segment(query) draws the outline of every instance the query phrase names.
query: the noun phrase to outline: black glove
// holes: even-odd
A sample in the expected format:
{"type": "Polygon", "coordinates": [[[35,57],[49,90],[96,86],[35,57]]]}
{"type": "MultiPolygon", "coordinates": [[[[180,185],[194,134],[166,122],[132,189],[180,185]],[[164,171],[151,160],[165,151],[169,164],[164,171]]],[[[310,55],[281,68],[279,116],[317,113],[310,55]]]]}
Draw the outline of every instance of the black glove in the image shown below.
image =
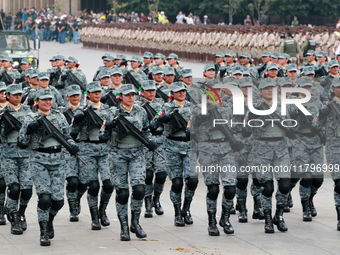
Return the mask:
{"type": "Polygon", "coordinates": [[[40,124],[36,121],[34,121],[30,123],[27,128],[26,134],[29,135],[40,127],[40,124]]]}
{"type": "Polygon", "coordinates": [[[294,132],[292,131],[288,132],[286,132],[286,135],[289,139],[294,140],[296,139],[296,136],[294,132]]]}
{"type": "Polygon", "coordinates": [[[167,123],[171,120],[171,116],[168,114],[163,114],[163,115],[158,117],[159,121],[164,122],[162,123],[167,123]]]}
{"type": "Polygon", "coordinates": [[[114,120],[112,121],[110,121],[105,124],[105,129],[106,127],[109,131],[110,130],[116,127],[117,125],[116,121],[114,120]]]}
{"type": "Polygon", "coordinates": [[[64,89],[65,87],[65,85],[63,84],[58,83],[53,86],[57,89],[64,89]]]}
{"type": "Polygon", "coordinates": [[[76,124],[78,124],[84,119],[85,115],[83,112],[80,112],[74,115],[74,120],[72,121],[76,124]]]}
{"type": "Polygon", "coordinates": [[[151,140],[150,141],[149,147],[151,151],[152,151],[156,150],[159,146],[157,143],[151,140]]]}
{"type": "Polygon", "coordinates": [[[152,73],[153,72],[149,72],[148,74],[148,78],[149,80],[153,80],[152,73]]]}
{"type": "Polygon", "coordinates": [[[19,141],[19,136],[18,139],[17,144],[20,149],[24,149],[28,148],[28,145],[26,145],[22,143],[19,141]]]}
{"type": "Polygon", "coordinates": [[[328,116],[331,111],[329,107],[327,105],[323,105],[320,109],[319,112],[319,116],[320,120],[324,119],[328,116]]]}
{"type": "Polygon", "coordinates": [[[218,71],[220,71],[220,77],[223,78],[224,77],[226,72],[226,68],[222,68],[218,71]]]}
{"type": "Polygon", "coordinates": [[[65,74],[61,75],[61,79],[62,81],[66,81],[67,80],[67,76],[68,75],[65,74]]]}
{"type": "Polygon", "coordinates": [[[69,151],[71,155],[76,155],[79,151],[79,147],[76,145],[71,145],[70,151],[69,151]]]}
{"type": "Polygon", "coordinates": [[[105,95],[103,95],[100,100],[100,102],[106,104],[107,100],[107,96],[105,95]]]}

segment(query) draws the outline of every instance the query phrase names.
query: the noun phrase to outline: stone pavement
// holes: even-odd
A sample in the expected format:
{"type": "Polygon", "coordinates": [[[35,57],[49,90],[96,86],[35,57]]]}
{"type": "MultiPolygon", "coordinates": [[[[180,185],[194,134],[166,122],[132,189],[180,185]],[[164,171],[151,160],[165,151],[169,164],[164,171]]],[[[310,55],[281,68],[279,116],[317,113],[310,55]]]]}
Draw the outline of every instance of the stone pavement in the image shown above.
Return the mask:
{"type": "MultiPolygon", "coordinates": [[[[85,195],[82,200],[82,210],[79,223],[69,222],[69,215],[67,201],[65,196],[65,205],[55,219],[55,238],[51,240],[51,247],[39,247],[39,229],[36,209],[37,197],[34,193],[27,210],[27,217],[28,229],[20,236],[11,235],[9,222],[6,226],[0,226],[0,255],[31,254],[125,254],[262,254],[339,254],[340,244],[339,245],[340,231],[335,230],[337,222],[333,196],[333,182],[328,175],[315,198],[315,204],[319,214],[310,222],[303,222],[301,206],[299,200],[298,185],[293,191],[294,206],[289,213],[285,213],[284,217],[289,229],[287,233],[281,233],[275,227],[275,234],[264,234],[264,221],[251,220],[253,202],[249,192],[247,204],[248,212],[248,223],[237,223],[237,215],[231,215],[231,222],[235,230],[235,234],[228,236],[223,233],[223,229],[219,227],[221,236],[215,237],[209,237],[207,231],[207,217],[205,201],[206,188],[201,178],[193,201],[191,211],[194,221],[193,225],[180,228],[173,226],[174,213],[169,196],[171,182],[167,180],[161,202],[165,212],[163,216],[154,215],[151,219],[141,218],[140,223],[149,237],[141,240],[131,233],[131,242],[123,242],[119,241],[120,228],[116,213],[113,195],[107,211],[111,224],[99,231],[92,231],[90,225],[90,215],[85,195]]],[[[81,66],[90,81],[101,61],[100,56],[105,52],[101,51],[81,49],[81,45],[69,43],[61,45],[54,42],[41,42],[42,47],[40,51],[40,70],[45,71],[49,66],[48,59],[53,55],[62,54],[67,57],[71,55],[77,58],[81,62],[81,66]]],[[[189,66],[193,68],[195,77],[201,77],[204,64],[192,63],[182,63],[183,66],[189,66]]],[[[221,206],[222,186],[219,197],[218,220],[221,212],[221,206]]]]}

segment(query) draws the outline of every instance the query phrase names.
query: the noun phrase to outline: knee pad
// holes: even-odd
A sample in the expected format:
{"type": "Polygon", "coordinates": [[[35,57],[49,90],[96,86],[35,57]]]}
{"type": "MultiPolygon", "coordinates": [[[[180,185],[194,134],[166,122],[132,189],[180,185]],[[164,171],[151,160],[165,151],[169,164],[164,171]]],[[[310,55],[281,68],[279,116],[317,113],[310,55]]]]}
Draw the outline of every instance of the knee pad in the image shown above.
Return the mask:
{"type": "Polygon", "coordinates": [[[338,180],[334,180],[334,185],[335,183],[334,190],[335,192],[340,195],[340,179],[336,179],[338,180]]]}
{"type": "Polygon", "coordinates": [[[153,171],[148,170],[147,169],[146,174],[145,184],[149,185],[152,184],[153,176],[153,171]]]}
{"type": "Polygon", "coordinates": [[[78,177],[71,177],[67,178],[67,185],[66,187],[67,191],[72,192],[72,193],[77,191],[77,189],[79,181],[78,182],[78,177]]]}
{"type": "Polygon", "coordinates": [[[48,210],[50,208],[51,204],[51,195],[49,194],[40,194],[39,196],[38,207],[43,210],[48,210]]]}
{"type": "Polygon", "coordinates": [[[132,187],[132,197],[137,200],[143,200],[145,195],[145,185],[140,184],[142,185],[137,185],[132,187]]]}
{"type": "Polygon", "coordinates": [[[112,183],[108,178],[107,180],[105,180],[103,181],[103,185],[102,189],[103,189],[105,193],[110,194],[113,192],[114,188],[113,184],[112,183]]]}
{"type": "Polygon", "coordinates": [[[80,193],[85,193],[87,189],[88,185],[88,184],[79,183],[77,189],[80,193]]]}
{"type": "Polygon", "coordinates": [[[307,188],[311,187],[312,183],[313,180],[310,178],[302,178],[300,182],[300,185],[306,188],[307,188]]]}
{"type": "Polygon", "coordinates": [[[210,185],[208,185],[207,189],[208,187],[207,197],[212,200],[216,200],[218,197],[219,191],[220,193],[219,186],[220,185],[214,184],[210,185]]]}
{"type": "Polygon", "coordinates": [[[159,172],[161,173],[157,173],[155,178],[155,182],[159,184],[164,184],[166,180],[167,174],[166,172],[159,172]]]}
{"type": "Polygon", "coordinates": [[[258,180],[257,178],[253,178],[253,182],[254,186],[259,187],[261,187],[261,185],[258,180]]]}
{"type": "Polygon", "coordinates": [[[56,210],[54,211],[58,211],[63,207],[64,203],[64,200],[51,200],[51,209],[56,210]]]}
{"type": "Polygon", "coordinates": [[[129,194],[129,190],[127,189],[118,189],[116,192],[116,200],[119,204],[124,205],[128,203],[129,194]]]}
{"type": "Polygon", "coordinates": [[[291,191],[292,189],[293,188],[294,188],[298,182],[299,182],[300,178],[291,178],[290,181],[291,191]]]}
{"type": "Polygon", "coordinates": [[[174,193],[180,193],[182,192],[183,184],[183,179],[181,178],[175,178],[172,180],[172,184],[171,189],[174,193]]]}
{"type": "Polygon", "coordinates": [[[318,189],[319,188],[320,188],[322,184],[324,179],[322,178],[313,178],[312,186],[318,189]]]}
{"type": "Polygon", "coordinates": [[[248,178],[238,178],[237,181],[237,188],[239,188],[241,190],[245,190],[247,188],[248,182],[248,178]]]}
{"type": "Polygon", "coordinates": [[[192,191],[196,190],[198,183],[198,178],[192,178],[190,177],[185,179],[186,185],[189,190],[194,190],[192,191]]]}
{"type": "Polygon", "coordinates": [[[30,189],[25,189],[21,190],[21,197],[22,199],[27,201],[30,200],[31,196],[32,198],[32,188],[30,189]]]}
{"type": "Polygon", "coordinates": [[[278,185],[279,191],[283,194],[288,194],[290,191],[290,178],[283,178],[278,181],[278,185]]]}
{"type": "Polygon", "coordinates": [[[98,181],[90,181],[89,185],[88,194],[89,194],[94,197],[97,197],[99,192],[100,186],[98,181]]]}
{"type": "Polygon", "coordinates": [[[262,195],[266,196],[267,197],[271,197],[274,191],[274,185],[273,181],[269,181],[265,182],[262,186],[263,186],[262,195]]]}
{"type": "Polygon", "coordinates": [[[4,178],[0,178],[0,193],[5,193],[6,189],[6,186],[4,178]]]}
{"type": "Polygon", "coordinates": [[[224,186],[224,197],[229,200],[231,200],[235,197],[236,191],[236,186],[224,186]]]}
{"type": "Polygon", "coordinates": [[[20,185],[17,183],[11,183],[13,184],[9,185],[8,190],[8,195],[11,199],[16,200],[20,199],[19,198],[20,190],[20,185]]]}

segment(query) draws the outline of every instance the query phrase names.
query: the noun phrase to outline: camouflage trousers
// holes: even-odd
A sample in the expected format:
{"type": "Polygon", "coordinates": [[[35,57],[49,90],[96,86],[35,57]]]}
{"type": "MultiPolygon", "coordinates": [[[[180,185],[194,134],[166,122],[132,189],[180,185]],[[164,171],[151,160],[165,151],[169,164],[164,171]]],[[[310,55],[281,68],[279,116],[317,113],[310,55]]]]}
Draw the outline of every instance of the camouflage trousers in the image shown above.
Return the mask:
{"type": "MultiPolygon", "coordinates": [[[[185,179],[186,181],[190,178],[198,178],[199,172],[195,172],[195,170],[190,164],[190,142],[174,141],[175,140],[165,139],[164,148],[164,154],[166,158],[166,169],[170,180],[177,178],[185,179]]],[[[175,193],[171,188],[170,193],[170,199],[174,204],[182,202],[182,193],[175,193]]],[[[186,199],[191,201],[194,195],[195,191],[190,189],[185,185],[184,195],[186,199]]]]}
{"type": "MultiPolygon", "coordinates": [[[[47,194],[51,195],[51,201],[62,201],[64,198],[65,174],[65,162],[63,153],[54,153],[52,154],[36,152],[37,151],[31,151],[30,160],[30,167],[32,174],[33,181],[38,197],[43,194],[47,194]]],[[[56,214],[58,212],[50,208],[46,210],[42,210],[39,206],[37,209],[38,215],[38,221],[49,221],[49,213],[56,214]]]]}
{"type": "MultiPolygon", "coordinates": [[[[309,147],[307,148],[297,140],[293,140],[293,152],[295,165],[294,170],[296,170],[297,176],[300,178],[323,178],[323,172],[317,171],[314,167],[318,165],[322,166],[324,162],[323,157],[323,148],[321,142],[317,136],[309,138],[299,135],[297,136],[309,147]]],[[[313,184],[309,187],[304,187],[300,182],[299,191],[301,200],[309,200],[311,193],[316,193],[318,188],[313,187],[313,184]]]]}
{"type": "MultiPolygon", "coordinates": [[[[145,154],[145,150],[142,146],[137,148],[125,149],[117,149],[117,155],[115,165],[115,170],[113,175],[114,183],[118,194],[120,189],[129,189],[129,183],[128,179],[130,178],[130,186],[133,187],[137,185],[145,185],[146,169],[145,154]]],[[[130,207],[131,211],[139,212],[140,214],[142,208],[143,200],[138,200],[131,196],[131,202],[130,207]]],[[[117,215],[128,215],[128,204],[121,204],[116,200],[116,205],[117,215]]]]}
{"type": "MultiPolygon", "coordinates": [[[[290,180],[290,161],[288,149],[287,145],[287,141],[284,139],[279,141],[266,141],[254,140],[254,144],[252,152],[253,161],[252,166],[256,172],[256,176],[260,184],[264,184],[269,181],[273,181],[274,176],[277,181],[284,178],[290,180]]],[[[276,199],[277,205],[282,206],[286,204],[288,198],[289,192],[286,194],[281,193],[278,184],[278,188],[276,192],[276,199]]],[[[272,196],[268,197],[261,194],[260,198],[263,209],[272,209],[272,196]]]]}
{"type": "MultiPolygon", "coordinates": [[[[3,166],[6,170],[4,173],[5,178],[5,182],[8,187],[8,193],[10,193],[10,188],[12,184],[16,183],[20,185],[20,190],[32,190],[33,182],[29,166],[29,158],[25,158],[21,157],[22,158],[3,158],[3,166]]],[[[19,199],[17,200],[11,198],[10,194],[8,194],[6,206],[9,213],[13,211],[18,211],[18,205],[19,199]]],[[[20,200],[20,205],[27,206],[29,199],[24,199],[19,196],[20,200]]]]}
{"type": "MultiPolygon", "coordinates": [[[[330,171],[333,181],[339,181],[340,179],[340,138],[332,137],[327,137],[325,148],[328,170],[330,171]]],[[[340,194],[334,191],[334,195],[335,205],[336,207],[340,206],[340,194]]]]}

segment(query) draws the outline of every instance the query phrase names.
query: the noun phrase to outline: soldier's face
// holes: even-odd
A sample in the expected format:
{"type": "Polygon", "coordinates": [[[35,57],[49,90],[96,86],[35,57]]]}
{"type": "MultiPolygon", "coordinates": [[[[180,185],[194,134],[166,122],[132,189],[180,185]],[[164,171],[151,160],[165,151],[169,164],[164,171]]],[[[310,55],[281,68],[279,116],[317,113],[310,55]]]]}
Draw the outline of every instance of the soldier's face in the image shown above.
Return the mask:
{"type": "Polygon", "coordinates": [[[113,68],[114,62],[114,61],[104,61],[104,65],[111,68],[112,66],[113,68]]]}
{"type": "Polygon", "coordinates": [[[217,63],[222,63],[224,59],[223,57],[215,57],[216,64],[217,63]]]}
{"type": "Polygon", "coordinates": [[[339,67],[338,66],[334,66],[334,67],[329,68],[330,73],[336,75],[338,72],[339,74],[339,67]]]}
{"type": "Polygon", "coordinates": [[[123,59],[116,59],[115,63],[116,61],[116,64],[122,63],[120,62],[123,62],[123,59]]]}
{"type": "Polygon", "coordinates": [[[102,94],[102,92],[100,91],[97,91],[93,92],[88,92],[88,97],[89,95],[90,101],[91,101],[95,103],[98,103],[100,101],[102,94]]]}
{"type": "Polygon", "coordinates": [[[150,64],[152,61],[152,59],[148,58],[143,58],[143,62],[146,64],[150,64]]]}
{"type": "Polygon", "coordinates": [[[140,63],[135,61],[131,61],[131,68],[134,69],[139,68],[140,63]]]}
{"type": "Polygon", "coordinates": [[[114,85],[120,85],[122,83],[123,77],[123,76],[119,74],[115,74],[111,76],[111,80],[114,85]]]}
{"type": "Polygon", "coordinates": [[[264,63],[268,63],[271,59],[271,58],[267,56],[268,57],[262,57],[262,59],[264,63]]]}
{"type": "Polygon", "coordinates": [[[248,88],[250,87],[246,86],[248,87],[239,87],[243,93],[244,97],[248,97],[248,88]]]}
{"type": "Polygon", "coordinates": [[[177,64],[176,61],[177,63],[177,59],[168,59],[168,61],[169,65],[173,65],[177,64]]]}
{"type": "Polygon", "coordinates": [[[233,63],[234,61],[234,57],[228,56],[226,56],[226,63],[233,63]]]}
{"type": "Polygon", "coordinates": [[[302,76],[310,77],[314,80],[315,75],[313,74],[307,74],[309,75],[304,75],[302,76]]]}
{"type": "Polygon", "coordinates": [[[67,66],[71,69],[76,67],[76,63],[74,62],[67,62],[67,66]]]}
{"type": "Polygon", "coordinates": [[[122,104],[128,106],[132,106],[134,104],[135,100],[135,93],[132,92],[126,95],[123,95],[122,93],[122,104]]]}
{"type": "Polygon", "coordinates": [[[175,76],[173,75],[165,75],[164,78],[166,83],[171,84],[173,83],[175,76]]]}
{"type": "Polygon", "coordinates": [[[78,95],[66,96],[67,100],[73,105],[77,105],[79,104],[81,99],[81,95],[79,93],[78,95]]]}
{"type": "Polygon", "coordinates": [[[278,72],[278,70],[276,69],[270,69],[272,70],[268,70],[268,76],[271,78],[273,78],[277,76],[278,72]]]}
{"type": "Polygon", "coordinates": [[[20,92],[19,94],[11,95],[12,94],[7,95],[7,97],[9,101],[9,103],[10,103],[16,106],[20,104],[22,98],[22,94],[20,92]]]}
{"type": "Polygon", "coordinates": [[[246,65],[250,63],[250,59],[248,58],[241,57],[240,59],[241,65],[246,65]]]}
{"type": "Polygon", "coordinates": [[[40,110],[43,111],[49,111],[51,109],[52,105],[52,98],[47,98],[49,99],[38,99],[36,100],[37,104],[38,105],[40,110]]]}
{"type": "Polygon", "coordinates": [[[317,58],[318,63],[324,63],[326,61],[326,57],[318,57],[318,60],[317,58]]]}
{"type": "Polygon", "coordinates": [[[272,58],[271,62],[272,61],[274,63],[279,64],[278,61],[278,59],[276,58],[272,58]]]}
{"type": "Polygon", "coordinates": [[[182,90],[177,92],[172,92],[172,93],[174,100],[183,101],[185,100],[186,96],[186,90],[182,90]]]}
{"type": "Polygon", "coordinates": [[[18,40],[14,39],[13,41],[12,39],[12,44],[13,46],[17,46],[18,44],[18,40]]]}
{"type": "Polygon", "coordinates": [[[163,65],[164,64],[164,60],[160,58],[156,58],[155,60],[155,64],[159,66],[159,65],[163,65]]]}
{"type": "Polygon", "coordinates": [[[158,74],[153,74],[152,76],[154,80],[158,83],[160,83],[161,82],[163,78],[162,79],[163,75],[164,74],[160,73],[158,74]]]}
{"type": "Polygon", "coordinates": [[[310,62],[314,61],[315,60],[315,56],[313,55],[307,55],[307,61],[310,62]]]}
{"type": "Polygon", "coordinates": [[[31,65],[29,64],[21,64],[20,66],[22,70],[23,71],[24,71],[31,67],[31,65]]]}
{"type": "Polygon", "coordinates": [[[65,61],[61,59],[57,59],[59,60],[56,60],[57,66],[62,67],[60,66],[65,66],[65,61]]]}
{"type": "Polygon", "coordinates": [[[34,78],[29,78],[29,82],[34,85],[37,85],[38,84],[37,77],[32,77],[34,78]]]}
{"type": "Polygon", "coordinates": [[[56,67],[57,65],[56,61],[51,61],[51,65],[52,67],[56,67]]]}
{"type": "MultiPolygon", "coordinates": [[[[305,89],[309,91],[311,94],[312,92],[312,86],[304,86],[303,89],[305,89]]],[[[307,96],[303,93],[301,93],[299,94],[303,97],[305,97],[307,96]]]]}
{"type": "Polygon", "coordinates": [[[215,75],[215,70],[214,69],[210,69],[206,71],[205,70],[205,74],[206,78],[210,79],[214,79],[215,75]]]}
{"type": "Polygon", "coordinates": [[[279,64],[282,65],[287,64],[287,63],[286,59],[285,59],[279,58],[281,59],[278,59],[279,64]]]}
{"type": "Polygon", "coordinates": [[[111,82],[110,77],[105,77],[101,79],[100,78],[100,82],[102,86],[109,86],[111,82]]]}
{"type": "Polygon", "coordinates": [[[242,74],[234,74],[234,76],[235,76],[237,80],[243,76],[242,74]]]}
{"type": "Polygon", "coordinates": [[[188,76],[190,77],[183,77],[182,79],[183,83],[185,83],[187,85],[191,85],[192,81],[192,76],[188,76]]]}
{"type": "Polygon", "coordinates": [[[0,91],[0,101],[1,103],[6,102],[5,89],[4,91],[0,91]]]}
{"type": "Polygon", "coordinates": [[[156,90],[142,90],[142,92],[141,92],[145,99],[152,101],[155,97],[156,93],[156,90]]]}
{"type": "Polygon", "coordinates": [[[292,78],[290,79],[295,79],[297,76],[297,72],[295,71],[287,71],[286,73],[288,77],[292,78]]]}
{"type": "Polygon", "coordinates": [[[38,82],[40,87],[44,89],[48,88],[49,82],[49,80],[47,79],[42,79],[44,80],[39,80],[38,82]]]}
{"type": "Polygon", "coordinates": [[[3,61],[3,67],[6,68],[11,67],[12,63],[11,65],[11,62],[7,61],[3,61]]]}
{"type": "Polygon", "coordinates": [[[334,87],[332,88],[335,94],[335,96],[340,98],[340,87],[334,87]]]}
{"type": "MultiPolygon", "coordinates": [[[[268,100],[272,100],[273,96],[273,91],[274,87],[267,87],[262,89],[261,88],[260,94],[263,99],[268,100]]],[[[276,90],[276,87],[275,88],[276,90]]]]}

